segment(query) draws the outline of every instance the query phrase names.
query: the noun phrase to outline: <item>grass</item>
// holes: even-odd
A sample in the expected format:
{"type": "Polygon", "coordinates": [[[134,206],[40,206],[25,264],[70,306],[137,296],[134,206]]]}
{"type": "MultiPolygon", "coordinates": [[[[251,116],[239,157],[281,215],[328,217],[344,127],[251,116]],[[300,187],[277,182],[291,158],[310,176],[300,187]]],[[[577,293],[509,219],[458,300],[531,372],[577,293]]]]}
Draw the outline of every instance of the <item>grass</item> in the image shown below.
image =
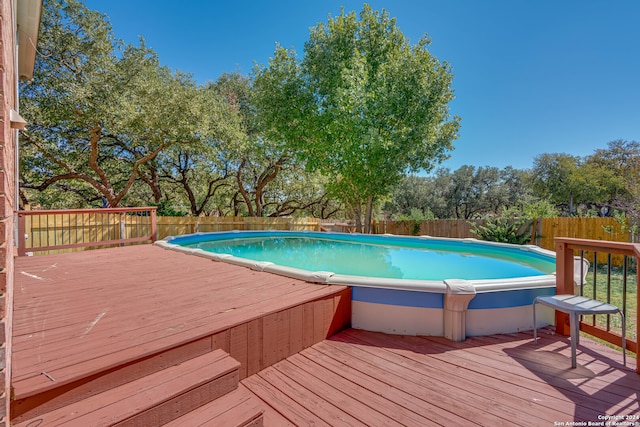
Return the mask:
{"type": "MultiPolygon", "coordinates": [[[[636,322],[638,321],[637,300],[637,271],[636,266],[629,266],[627,273],[626,292],[623,292],[623,283],[624,271],[622,267],[616,266],[611,266],[611,272],[609,277],[608,272],[608,266],[605,264],[599,264],[595,273],[596,281],[594,285],[594,272],[592,267],[587,275],[586,282],[582,290],[582,295],[591,298],[612,304],[625,311],[626,325],[626,337],[630,339],[637,340],[636,331],[636,322]],[[610,283],[609,293],[607,290],[608,283],[610,283]],[[594,286],[595,284],[595,297],[594,294],[594,286]],[[624,297],[626,293],[626,301],[624,297]]],[[[596,316],[583,316],[583,322],[592,323],[594,317],[596,326],[621,334],[621,319],[619,315],[598,315],[596,316]]]]}

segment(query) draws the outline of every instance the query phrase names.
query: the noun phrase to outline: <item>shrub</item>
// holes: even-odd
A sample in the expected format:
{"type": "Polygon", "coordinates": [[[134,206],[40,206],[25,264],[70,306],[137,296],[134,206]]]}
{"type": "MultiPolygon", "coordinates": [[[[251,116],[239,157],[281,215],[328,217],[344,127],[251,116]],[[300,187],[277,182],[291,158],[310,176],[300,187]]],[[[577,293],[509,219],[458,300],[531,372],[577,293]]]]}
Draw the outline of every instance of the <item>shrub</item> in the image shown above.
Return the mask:
{"type": "Polygon", "coordinates": [[[499,216],[486,219],[485,225],[480,225],[474,222],[470,222],[472,233],[482,240],[522,245],[531,243],[531,229],[533,224],[533,220],[521,216],[517,210],[513,209],[503,209],[499,216]]]}

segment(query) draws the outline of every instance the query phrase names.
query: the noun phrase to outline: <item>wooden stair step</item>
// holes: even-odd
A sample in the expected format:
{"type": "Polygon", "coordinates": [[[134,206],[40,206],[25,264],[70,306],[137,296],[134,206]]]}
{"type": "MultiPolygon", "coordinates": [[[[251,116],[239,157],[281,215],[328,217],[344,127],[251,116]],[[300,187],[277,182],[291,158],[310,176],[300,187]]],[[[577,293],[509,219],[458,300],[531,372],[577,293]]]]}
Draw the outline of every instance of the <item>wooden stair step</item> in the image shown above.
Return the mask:
{"type": "Polygon", "coordinates": [[[57,371],[48,372],[51,384],[49,388],[38,387],[40,391],[34,394],[20,394],[22,382],[14,383],[14,399],[11,403],[11,418],[14,423],[19,423],[28,419],[36,419],[40,415],[85,399],[90,396],[95,395],[162,370],[182,363],[212,351],[211,338],[206,338],[182,344],[142,358],[122,359],[103,365],[96,361],[92,361],[94,373],[88,376],[82,374],[82,370],[75,372],[76,365],[57,371]]]}
{"type": "Polygon", "coordinates": [[[183,426],[196,427],[222,426],[229,427],[262,427],[263,423],[264,403],[258,399],[244,388],[239,388],[171,422],[166,424],[165,427],[185,427],[183,426]]]}
{"type": "Polygon", "coordinates": [[[240,363],[221,350],[216,350],[111,389],[14,425],[18,427],[26,427],[34,425],[58,426],[59,425],[84,427],[89,426],[159,426],[171,421],[238,388],[240,363]]]}

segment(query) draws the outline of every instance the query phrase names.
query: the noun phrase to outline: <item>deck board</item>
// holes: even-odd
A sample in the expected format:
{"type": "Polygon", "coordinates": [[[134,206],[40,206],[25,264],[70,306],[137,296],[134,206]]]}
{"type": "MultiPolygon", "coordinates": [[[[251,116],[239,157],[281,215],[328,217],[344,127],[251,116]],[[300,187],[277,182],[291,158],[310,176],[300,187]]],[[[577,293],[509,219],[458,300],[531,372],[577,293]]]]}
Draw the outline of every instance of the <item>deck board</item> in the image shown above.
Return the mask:
{"type": "Polygon", "coordinates": [[[333,330],[328,321],[336,317],[341,325],[346,314],[336,310],[347,287],[319,285],[168,251],[149,245],[17,259],[14,314],[13,383],[18,398],[43,389],[49,381],[43,371],[60,383],[120,364],[122,360],[139,358],[180,343],[186,345],[174,352],[197,355],[219,347],[240,362],[241,388],[252,393],[262,404],[265,426],[300,425],[338,426],[351,425],[401,425],[412,426],[453,425],[509,426],[549,425],[570,421],[599,421],[599,416],[628,416],[640,414],[640,376],[635,372],[636,360],[628,356],[626,368],[622,366],[622,353],[582,337],[578,350],[578,369],[570,369],[570,340],[542,330],[539,344],[534,346],[531,332],[470,338],[460,343],[437,337],[398,336],[348,329],[323,341],[333,330]]]}
{"type": "MultiPolygon", "coordinates": [[[[600,422],[602,416],[632,416],[640,414],[640,377],[635,371],[635,358],[628,358],[628,366],[623,367],[621,353],[584,338],[578,348],[578,369],[570,369],[570,348],[568,338],[544,332],[538,345],[533,345],[532,332],[471,338],[459,343],[436,337],[398,336],[348,329],[274,365],[268,370],[246,378],[242,384],[257,395],[270,408],[297,425],[305,415],[301,408],[312,408],[315,414],[333,413],[338,407],[352,424],[377,425],[457,425],[504,426],[558,425],[569,421],[600,422]]],[[[323,418],[327,425],[344,425],[340,420],[323,418]]]]}
{"type": "MultiPolygon", "coordinates": [[[[348,288],[341,286],[317,285],[298,280],[170,251],[151,245],[139,245],[66,254],[17,258],[16,263],[13,351],[13,381],[17,396],[29,395],[49,381],[42,373],[49,375],[58,383],[116,365],[123,360],[148,356],[161,349],[199,339],[275,313],[294,307],[303,307],[307,301],[321,300],[318,307],[310,306],[311,314],[323,316],[325,304],[334,305],[333,295],[348,288]]],[[[243,334],[241,330],[233,330],[231,352],[240,357],[247,351],[246,326],[243,334]]],[[[275,362],[289,355],[281,351],[275,355],[275,362]]]]}

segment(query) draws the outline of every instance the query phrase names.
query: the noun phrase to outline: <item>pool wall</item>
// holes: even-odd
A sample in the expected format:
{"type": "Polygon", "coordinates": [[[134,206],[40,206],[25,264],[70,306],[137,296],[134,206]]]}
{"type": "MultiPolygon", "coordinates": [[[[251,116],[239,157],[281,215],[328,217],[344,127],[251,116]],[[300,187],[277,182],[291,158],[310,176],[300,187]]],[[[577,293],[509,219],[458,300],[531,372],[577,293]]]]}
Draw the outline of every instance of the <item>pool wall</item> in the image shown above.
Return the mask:
{"type": "MultiPolygon", "coordinates": [[[[436,336],[443,336],[455,341],[462,341],[468,336],[476,336],[518,332],[534,328],[532,302],[536,296],[555,294],[555,274],[508,279],[476,280],[449,279],[441,281],[390,279],[343,275],[325,271],[314,272],[262,262],[185,247],[172,242],[205,240],[208,235],[228,234],[232,238],[238,238],[241,233],[252,237],[277,234],[339,239],[344,240],[355,237],[362,239],[364,235],[356,235],[341,233],[289,232],[235,232],[228,233],[205,233],[167,238],[154,244],[161,247],[257,270],[281,275],[324,285],[346,285],[352,287],[352,313],[351,324],[353,328],[394,334],[436,336]]],[[[518,246],[472,239],[448,239],[438,238],[435,240],[452,240],[517,249],[555,258],[555,253],[533,246],[518,246]]],[[[554,311],[545,307],[538,312],[536,328],[554,324],[554,311]]],[[[394,238],[416,238],[388,235],[394,238]]],[[[434,239],[422,235],[419,239],[434,239]]]]}
{"type": "Polygon", "coordinates": [[[395,334],[444,336],[444,323],[443,319],[444,301],[444,294],[438,293],[352,286],[352,328],[395,334]]]}

